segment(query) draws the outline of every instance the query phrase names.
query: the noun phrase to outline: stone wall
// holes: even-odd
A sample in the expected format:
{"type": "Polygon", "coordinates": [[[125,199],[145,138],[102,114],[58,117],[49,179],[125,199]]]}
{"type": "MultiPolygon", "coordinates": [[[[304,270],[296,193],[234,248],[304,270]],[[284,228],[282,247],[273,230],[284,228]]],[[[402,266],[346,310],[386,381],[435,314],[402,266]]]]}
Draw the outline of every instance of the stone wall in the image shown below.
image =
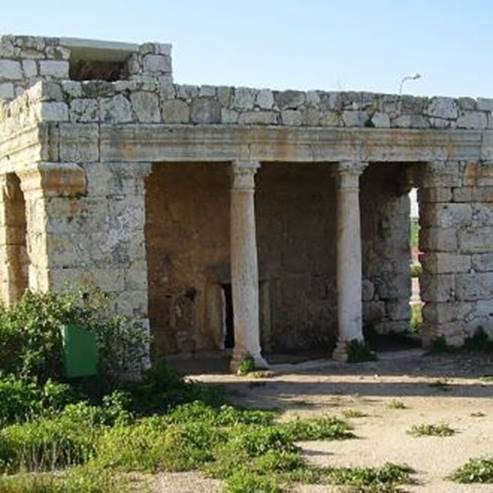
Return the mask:
{"type": "MultiPolygon", "coordinates": [[[[221,286],[231,283],[229,259],[229,196],[230,182],[228,165],[220,163],[163,163],[154,165],[146,184],[146,239],[149,274],[149,317],[154,339],[154,354],[220,349],[224,341],[221,286]]],[[[336,334],[335,216],[336,205],[333,167],[328,164],[264,163],[256,175],[256,214],[261,296],[261,333],[264,350],[272,351],[319,350],[333,344],[336,334]]],[[[381,332],[403,330],[409,324],[409,253],[408,249],[409,209],[407,195],[398,194],[397,187],[389,186],[396,177],[395,169],[376,165],[362,179],[362,214],[365,273],[365,323],[370,323],[381,332]]]]}
{"type": "Polygon", "coordinates": [[[422,297],[425,302],[424,313],[424,332],[427,343],[443,335],[450,344],[459,345],[480,327],[493,336],[493,196],[493,165],[470,162],[456,162],[445,165],[441,163],[430,164],[424,169],[416,169],[416,182],[420,187],[418,195],[420,206],[420,248],[424,253],[422,260],[424,273],[420,281],[422,288],[422,297]]]}

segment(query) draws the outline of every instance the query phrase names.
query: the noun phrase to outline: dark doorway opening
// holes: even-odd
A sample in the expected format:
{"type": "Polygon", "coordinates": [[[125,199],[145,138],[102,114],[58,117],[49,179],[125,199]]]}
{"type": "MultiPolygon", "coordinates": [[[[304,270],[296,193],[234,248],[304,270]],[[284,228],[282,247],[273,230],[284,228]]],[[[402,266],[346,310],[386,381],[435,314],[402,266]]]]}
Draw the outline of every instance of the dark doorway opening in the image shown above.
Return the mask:
{"type": "Polygon", "coordinates": [[[224,308],[224,345],[225,349],[229,349],[234,348],[235,343],[234,332],[233,310],[232,293],[232,289],[231,284],[223,284],[222,287],[223,292],[224,308]]]}

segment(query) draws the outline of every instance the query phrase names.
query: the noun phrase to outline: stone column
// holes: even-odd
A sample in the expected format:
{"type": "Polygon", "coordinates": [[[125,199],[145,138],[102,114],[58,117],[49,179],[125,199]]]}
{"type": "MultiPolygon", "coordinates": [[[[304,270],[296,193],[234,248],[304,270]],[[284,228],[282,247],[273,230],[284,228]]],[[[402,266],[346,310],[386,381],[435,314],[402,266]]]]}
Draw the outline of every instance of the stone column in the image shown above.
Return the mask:
{"type": "Polygon", "coordinates": [[[345,361],[347,357],[347,343],[353,340],[363,341],[362,322],[362,265],[359,190],[359,177],[367,165],[367,162],[343,162],[338,164],[336,173],[337,187],[337,290],[338,340],[336,348],[333,354],[333,359],[345,361]]]}
{"type": "Polygon", "coordinates": [[[261,355],[259,331],[259,293],[258,270],[254,200],[254,175],[260,166],[259,162],[233,162],[232,167],[230,226],[230,244],[232,288],[234,319],[235,344],[231,366],[234,370],[247,354],[252,356],[257,368],[266,368],[267,364],[261,355]]]}

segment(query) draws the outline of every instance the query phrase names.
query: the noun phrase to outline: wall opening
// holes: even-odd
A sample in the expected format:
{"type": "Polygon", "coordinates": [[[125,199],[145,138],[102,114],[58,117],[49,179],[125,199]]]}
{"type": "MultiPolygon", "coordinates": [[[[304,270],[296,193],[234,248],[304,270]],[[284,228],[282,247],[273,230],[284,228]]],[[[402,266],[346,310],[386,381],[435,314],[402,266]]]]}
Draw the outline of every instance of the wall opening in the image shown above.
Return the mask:
{"type": "Polygon", "coordinates": [[[71,80],[78,81],[83,81],[96,80],[112,82],[125,79],[127,78],[126,69],[126,63],[122,62],[81,60],[74,59],[76,60],[70,60],[69,71],[69,76],[71,80]]]}
{"type": "Polygon", "coordinates": [[[224,349],[233,349],[235,344],[234,329],[233,306],[232,297],[232,287],[229,283],[227,284],[222,284],[223,314],[223,322],[224,344],[224,349]]]}
{"type": "Polygon", "coordinates": [[[6,237],[7,259],[9,275],[9,304],[14,304],[20,299],[28,288],[28,269],[29,263],[27,249],[27,231],[26,208],[25,198],[20,185],[20,178],[14,173],[7,174],[5,209],[6,209],[6,237]]]}
{"type": "Polygon", "coordinates": [[[419,237],[420,230],[419,217],[419,208],[417,188],[412,188],[409,194],[410,206],[410,252],[411,256],[410,261],[411,290],[410,305],[411,314],[410,321],[410,328],[412,333],[418,335],[420,331],[422,323],[422,311],[423,303],[420,294],[420,283],[419,278],[422,273],[422,267],[420,262],[419,237]]]}

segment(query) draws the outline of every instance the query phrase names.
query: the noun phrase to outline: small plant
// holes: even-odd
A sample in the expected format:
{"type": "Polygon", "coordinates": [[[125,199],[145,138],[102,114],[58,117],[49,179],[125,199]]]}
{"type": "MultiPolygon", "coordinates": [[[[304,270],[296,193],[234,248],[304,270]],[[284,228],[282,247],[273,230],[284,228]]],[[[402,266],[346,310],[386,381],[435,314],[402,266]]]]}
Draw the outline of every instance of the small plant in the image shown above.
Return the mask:
{"type": "Polygon", "coordinates": [[[419,278],[420,274],[421,276],[423,272],[423,268],[422,265],[418,262],[416,263],[411,264],[410,269],[410,273],[412,278],[419,278]]]}
{"type": "Polygon", "coordinates": [[[465,464],[454,472],[450,477],[451,480],[460,483],[493,483],[493,458],[474,458],[476,459],[471,459],[465,464]]]}
{"type": "Polygon", "coordinates": [[[493,382],[493,375],[484,375],[480,377],[480,381],[489,383],[493,382]]]}
{"type": "Polygon", "coordinates": [[[237,374],[243,376],[247,375],[255,371],[256,370],[254,358],[249,354],[247,354],[239,364],[237,370],[237,374]]]}
{"type": "Polygon", "coordinates": [[[348,410],[343,410],[342,413],[343,417],[347,419],[354,418],[363,418],[369,416],[361,411],[353,409],[346,409],[348,410]]]}
{"type": "Polygon", "coordinates": [[[480,412],[474,412],[470,413],[470,416],[473,417],[477,418],[486,417],[486,414],[482,412],[478,411],[480,412]]]}
{"type": "Polygon", "coordinates": [[[464,349],[472,351],[493,351],[493,340],[490,339],[482,327],[481,326],[476,329],[473,335],[467,338],[464,343],[464,349]]]}
{"type": "Polygon", "coordinates": [[[341,440],[356,437],[351,431],[350,425],[343,419],[335,417],[326,416],[321,418],[315,418],[302,420],[298,419],[284,423],[280,425],[282,429],[293,441],[313,440],[341,440]]]}
{"type": "Polygon", "coordinates": [[[347,343],[347,363],[356,363],[368,361],[377,361],[378,359],[376,354],[368,345],[365,341],[360,341],[355,339],[347,343]]]}
{"type": "Polygon", "coordinates": [[[408,409],[404,402],[401,401],[396,399],[392,399],[387,405],[388,408],[391,409],[398,409],[402,410],[404,409],[408,409]]]}
{"type": "Polygon", "coordinates": [[[265,477],[243,469],[240,469],[232,474],[226,481],[224,492],[227,493],[281,493],[283,490],[275,478],[265,477]]]}
{"type": "Polygon", "coordinates": [[[414,425],[407,433],[411,435],[417,437],[429,436],[442,437],[448,437],[454,435],[457,431],[446,424],[440,424],[436,425],[432,424],[421,424],[419,425],[414,425]]]}

